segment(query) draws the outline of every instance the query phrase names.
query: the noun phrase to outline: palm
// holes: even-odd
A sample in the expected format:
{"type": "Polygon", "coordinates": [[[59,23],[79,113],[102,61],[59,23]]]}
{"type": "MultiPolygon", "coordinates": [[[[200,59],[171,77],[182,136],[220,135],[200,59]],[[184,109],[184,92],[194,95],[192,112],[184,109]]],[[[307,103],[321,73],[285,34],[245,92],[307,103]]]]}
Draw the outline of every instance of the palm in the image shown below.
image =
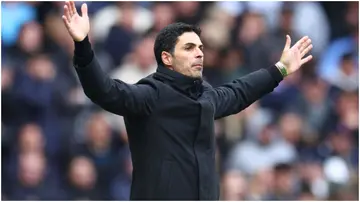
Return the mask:
{"type": "Polygon", "coordinates": [[[77,41],[81,41],[88,35],[90,28],[89,18],[87,14],[87,5],[83,4],[81,8],[82,14],[82,16],[79,15],[76,9],[75,5],[73,1],[69,2],[66,2],[66,4],[64,7],[64,15],[62,16],[64,23],[67,28],[69,33],[74,40],[77,41]]]}
{"type": "Polygon", "coordinates": [[[288,74],[290,74],[298,70],[302,65],[306,63],[312,59],[312,56],[310,55],[305,58],[303,58],[312,48],[311,40],[306,36],[299,40],[294,46],[290,48],[291,40],[289,36],[287,35],[286,45],[285,46],[280,61],[281,62],[286,66],[288,74]]]}
{"type": "Polygon", "coordinates": [[[292,47],[291,49],[285,52],[284,51],[285,61],[282,62],[288,67],[289,71],[289,72],[293,72],[297,70],[301,65],[301,58],[299,50],[295,47],[292,47]]]}

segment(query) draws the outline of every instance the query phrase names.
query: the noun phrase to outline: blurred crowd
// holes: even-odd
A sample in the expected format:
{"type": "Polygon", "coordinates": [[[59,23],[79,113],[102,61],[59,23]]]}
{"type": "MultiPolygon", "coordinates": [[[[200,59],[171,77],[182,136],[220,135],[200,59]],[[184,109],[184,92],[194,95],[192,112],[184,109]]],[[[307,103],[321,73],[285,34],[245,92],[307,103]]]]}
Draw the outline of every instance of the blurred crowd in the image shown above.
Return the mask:
{"type": "MultiPolygon", "coordinates": [[[[221,200],[358,200],[358,136],[359,132],[358,85],[358,30],[359,20],[358,2],[187,2],[88,2],[91,30],[89,37],[102,68],[113,78],[120,79],[128,83],[133,83],[157,70],[153,50],[156,33],[166,25],[178,21],[199,25],[202,29],[202,39],[205,46],[204,78],[215,87],[259,69],[268,67],[278,61],[285,43],[285,34],[290,34],[293,43],[305,35],[310,36],[314,45],[312,61],[280,84],[275,91],[255,103],[241,113],[216,121],[217,155],[217,167],[221,178],[221,200]]],[[[73,43],[64,26],[61,18],[64,2],[1,2],[1,33],[1,130],[2,145],[1,174],[2,200],[129,200],[132,168],[125,127],[122,117],[110,114],[92,103],[84,94],[72,66],[73,43]]],[[[76,2],[79,14],[82,2],[76,2]]]]}

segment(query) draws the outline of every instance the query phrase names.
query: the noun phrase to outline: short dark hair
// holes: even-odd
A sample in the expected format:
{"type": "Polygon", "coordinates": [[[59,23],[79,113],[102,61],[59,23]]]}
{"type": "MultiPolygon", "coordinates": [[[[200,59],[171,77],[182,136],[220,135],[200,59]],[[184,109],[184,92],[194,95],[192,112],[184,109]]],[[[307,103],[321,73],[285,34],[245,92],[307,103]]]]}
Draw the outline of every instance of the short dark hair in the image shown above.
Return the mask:
{"type": "Polygon", "coordinates": [[[341,62],[347,61],[351,61],[353,58],[353,53],[352,52],[348,52],[344,54],[343,53],[341,60],[343,61],[341,62]]]}
{"type": "Polygon", "coordinates": [[[175,47],[179,36],[186,32],[194,32],[200,37],[201,33],[201,29],[197,26],[178,22],[179,23],[174,23],[167,26],[160,31],[155,39],[154,50],[155,57],[158,65],[164,65],[161,56],[162,51],[165,51],[170,53],[173,54],[174,50],[175,47]]]}
{"type": "Polygon", "coordinates": [[[274,166],[274,170],[276,173],[280,173],[289,172],[292,170],[292,165],[288,163],[279,163],[274,166]]]}

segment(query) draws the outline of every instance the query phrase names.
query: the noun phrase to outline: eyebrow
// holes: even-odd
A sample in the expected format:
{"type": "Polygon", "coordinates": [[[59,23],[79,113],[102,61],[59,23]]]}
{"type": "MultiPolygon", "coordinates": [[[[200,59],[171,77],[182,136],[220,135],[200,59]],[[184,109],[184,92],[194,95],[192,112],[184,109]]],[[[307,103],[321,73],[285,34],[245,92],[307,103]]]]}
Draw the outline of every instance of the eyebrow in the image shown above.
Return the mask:
{"type": "MultiPolygon", "coordinates": [[[[187,43],[183,46],[198,46],[196,44],[189,42],[190,43],[187,43]]],[[[200,48],[204,48],[204,45],[202,44],[199,45],[200,48]]]]}

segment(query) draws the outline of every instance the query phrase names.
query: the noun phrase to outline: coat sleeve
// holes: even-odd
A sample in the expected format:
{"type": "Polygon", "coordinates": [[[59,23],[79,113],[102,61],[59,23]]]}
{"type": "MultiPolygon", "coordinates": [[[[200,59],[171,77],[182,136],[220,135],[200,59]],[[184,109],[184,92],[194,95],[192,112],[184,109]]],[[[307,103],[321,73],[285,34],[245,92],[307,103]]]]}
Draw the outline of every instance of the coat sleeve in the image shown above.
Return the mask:
{"type": "Polygon", "coordinates": [[[111,79],[101,68],[91,48],[90,43],[87,38],[81,42],[75,42],[75,48],[74,63],[75,69],[85,94],[90,100],[104,109],[110,112],[123,116],[131,115],[132,116],[140,116],[149,115],[153,108],[157,94],[156,87],[149,82],[141,81],[136,84],[128,84],[117,79],[111,79]]]}
{"type": "Polygon", "coordinates": [[[271,67],[253,72],[245,76],[223,85],[216,88],[214,88],[215,94],[214,104],[215,106],[215,119],[222,118],[226,116],[238,113],[259,99],[263,96],[273,91],[277,87],[279,83],[283,78],[279,70],[275,66],[271,66],[271,67]]]}

